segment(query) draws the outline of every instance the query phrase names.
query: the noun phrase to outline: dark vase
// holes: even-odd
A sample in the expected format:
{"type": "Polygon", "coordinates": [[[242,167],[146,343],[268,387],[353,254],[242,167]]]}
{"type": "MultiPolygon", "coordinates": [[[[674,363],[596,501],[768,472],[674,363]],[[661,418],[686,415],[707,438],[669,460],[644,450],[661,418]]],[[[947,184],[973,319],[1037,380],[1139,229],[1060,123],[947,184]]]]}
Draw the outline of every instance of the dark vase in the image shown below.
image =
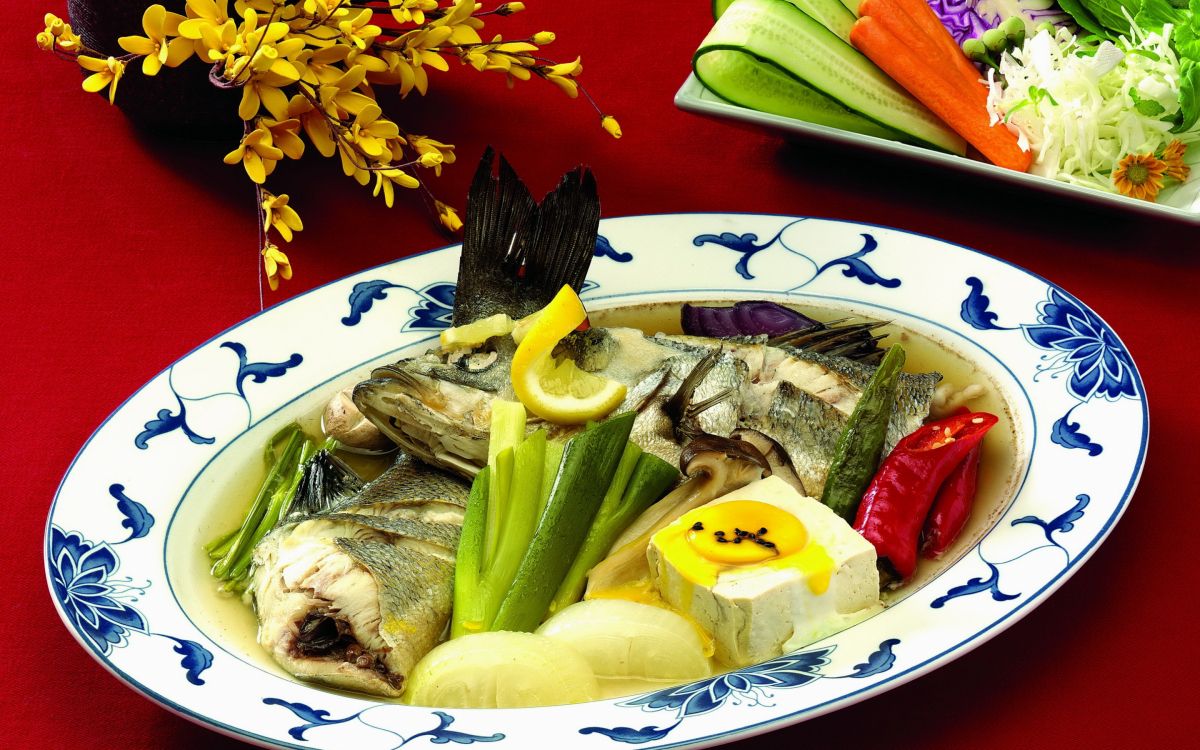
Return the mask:
{"type": "MultiPolygon", "coordinates": [[[[115,104],[136,124],[149,130],[197,138],[226,140],[240,136],[242,125],[236,113],[241,91],[217,89],[208,81],[209,66],[194,56],[177,68],[164,68],[154,77],[142,75],[140,59],[129,65],[118,86],[115,104]]],[[[68,0],[69,21],[88,47],[117,57],[125,53],[116,42],[120,36],[145,34],[141,21],[145,10],[154,0],[68,0]]],[[[184,0],[157,0],[169,10],[183,14],[184,0]]]]}

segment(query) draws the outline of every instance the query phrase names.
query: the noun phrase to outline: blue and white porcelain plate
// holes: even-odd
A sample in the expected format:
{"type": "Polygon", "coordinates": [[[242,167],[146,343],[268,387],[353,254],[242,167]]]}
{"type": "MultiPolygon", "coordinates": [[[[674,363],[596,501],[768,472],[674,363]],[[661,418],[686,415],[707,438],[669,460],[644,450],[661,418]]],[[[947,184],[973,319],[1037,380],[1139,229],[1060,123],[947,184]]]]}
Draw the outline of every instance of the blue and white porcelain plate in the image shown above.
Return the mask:
{"type": "Polygon", "coordinates": [[[929,570],[881,613],[843,632],[772,661],[684,686],[588,704],[517,710],[443,710],[394,704],[316,688],[283,675],[255,646],[251,614],[213,593],[199,545],[232,523],[240,509],[215,511],[223,498],[242,504],[263,443],[280,425],[318,409],[336,387],[356,381],[374,365],[425,348],[447,323],[454,298],[458,246],[444,248],[362,272],[284,302],[211,339],[158,375],[121,405],[90,438],[63,479],[49,515],[46,534],[47,579],[58,611],[75,638],[114,676],[170,710],[227,734],[268,747],[385,750],[409,745],[493,743],[502,747],[702,747],[811,718],[897,686],[954,659],[1002,631],[1056,590],[1102,542],[1127,506],[1142,469],[1149,430],[1145,392],[1128,350],[1099,316],[1056,285],[998,259],[945,242],[884,227],[823,219],[751,214],[681,214],[606,219],[583,297],[598,318],[609,308],[669,301],[765,298],[886,319],[969,360],[971,380],[985,384],[1002,406],[1010,436],[1008,465],[992,480],[967,534],[946,563],[929,570]]]}

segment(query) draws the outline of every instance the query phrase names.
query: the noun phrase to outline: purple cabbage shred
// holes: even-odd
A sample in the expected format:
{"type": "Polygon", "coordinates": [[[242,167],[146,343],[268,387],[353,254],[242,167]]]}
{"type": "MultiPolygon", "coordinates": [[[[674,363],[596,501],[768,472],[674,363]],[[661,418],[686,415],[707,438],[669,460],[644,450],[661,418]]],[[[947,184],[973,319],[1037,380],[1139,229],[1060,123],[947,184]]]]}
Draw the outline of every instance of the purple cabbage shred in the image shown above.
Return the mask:
{"type": "Polygon", "coordinates": [[[960,46],[967,39],[977,38],[984,32],[999,25],[1002,19],[998,14],[990,19],[980,14],[977,8],[978,0],[926,0],[944,26],[950,31],[951,35],[960,46]]]}

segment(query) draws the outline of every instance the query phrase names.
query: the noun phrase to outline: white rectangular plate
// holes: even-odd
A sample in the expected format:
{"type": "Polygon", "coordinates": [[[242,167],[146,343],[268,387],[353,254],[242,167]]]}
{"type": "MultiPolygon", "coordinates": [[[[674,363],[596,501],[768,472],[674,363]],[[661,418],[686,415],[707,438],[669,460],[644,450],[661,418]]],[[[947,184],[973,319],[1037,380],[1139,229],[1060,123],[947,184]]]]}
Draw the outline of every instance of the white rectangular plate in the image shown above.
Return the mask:
{"type": "Polygon", "coordinates": [[[1150,217],[1175,219],[1192,224],[1200,224],[1200,207],[1190,210],[1144,201],[1074,185],[1027,173],[1022,173],[950,154],[815,124],[792,118],[764,113],[741,107],[722,99],[705,88],[693,73],[686,80],[674,97],[675,106],[683,110],[724,120],[759,126],[809,140],[839,143],[879,153],[891,154],[969,174],[997,180],[1102,206],[1106,206],[1150,217]]]}

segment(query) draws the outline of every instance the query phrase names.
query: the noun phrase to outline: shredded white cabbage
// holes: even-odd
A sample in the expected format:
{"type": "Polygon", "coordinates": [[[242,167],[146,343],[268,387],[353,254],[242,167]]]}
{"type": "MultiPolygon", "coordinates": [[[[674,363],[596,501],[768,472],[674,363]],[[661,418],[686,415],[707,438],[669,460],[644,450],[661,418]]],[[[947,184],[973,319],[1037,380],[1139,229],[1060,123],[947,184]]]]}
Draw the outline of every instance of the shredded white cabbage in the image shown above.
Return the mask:
{"type": "MultiPolygon", "coordinates": [[[[1004,120],[1034,151],[1033,173],[1105,191],[1116,192],[1110,175],[1122,157],[1131,153],[1150,153],[1176,139],[1188,144],[1200,142],[1200,124],[1185,133],[1171,133],[1172,119],[1179,111],[1179,61],[1169,45],[1170,25],[1165,25],[1162,34],[1133,31],[1133,39],[1122,38],[1117,45],[1106,41],[1091,52],[1080,46],[1069,30],[1043,31],[1027,38],[1023,46],[1003,55],[997,76],[989,73],[989,101],[994,120],[1004,120]]],[[[1196,171],[1182,189],[1173,190],[1180,198],[1197,192],[1190,189],[1196,179],[1196,171]]],[[[1159,202],[1166,202],[1170,195],[1164,190],[1159,202]]],[[[1200,150],[1200,146],[1189,149],[1189,157],[1200,150]]]]}

